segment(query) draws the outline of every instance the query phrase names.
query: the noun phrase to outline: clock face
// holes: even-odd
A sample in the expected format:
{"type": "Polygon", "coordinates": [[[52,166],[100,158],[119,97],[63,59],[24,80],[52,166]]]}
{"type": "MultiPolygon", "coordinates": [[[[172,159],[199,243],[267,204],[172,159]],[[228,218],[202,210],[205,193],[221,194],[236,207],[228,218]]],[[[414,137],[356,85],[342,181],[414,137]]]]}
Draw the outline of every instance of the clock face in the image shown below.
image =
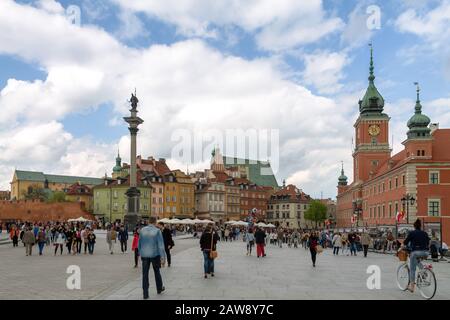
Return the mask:
{"type": "Polygon", "coordinates": [[[368,131],[371,136],[377,136],[379,135],[381,130],[379,126],[377,125],[372,125],[370,126],[368,131]]]}

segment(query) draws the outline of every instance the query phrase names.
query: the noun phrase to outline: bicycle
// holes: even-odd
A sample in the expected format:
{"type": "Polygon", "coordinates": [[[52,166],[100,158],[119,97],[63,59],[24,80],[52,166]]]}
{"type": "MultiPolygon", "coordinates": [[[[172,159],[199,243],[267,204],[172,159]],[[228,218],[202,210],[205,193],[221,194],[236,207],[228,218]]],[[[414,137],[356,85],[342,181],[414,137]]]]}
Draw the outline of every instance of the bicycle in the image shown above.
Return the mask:
{"type": "MultiPolygon", "coordinates": [[[[432,264],[423,264],[424,257],[417,257],[418,262],[416,274],[416,285],[422,297],[428,300],[432,299],[436,293],[437,287],[437,283],[435,275],[432,269],[432,264]]],[[[410,269],[407,261],[410,259],[406,258],[406,260],[398,267],[397,272],[397,284],[399,288],[403,291],[407,290],[410,283],[410,269]]]]}

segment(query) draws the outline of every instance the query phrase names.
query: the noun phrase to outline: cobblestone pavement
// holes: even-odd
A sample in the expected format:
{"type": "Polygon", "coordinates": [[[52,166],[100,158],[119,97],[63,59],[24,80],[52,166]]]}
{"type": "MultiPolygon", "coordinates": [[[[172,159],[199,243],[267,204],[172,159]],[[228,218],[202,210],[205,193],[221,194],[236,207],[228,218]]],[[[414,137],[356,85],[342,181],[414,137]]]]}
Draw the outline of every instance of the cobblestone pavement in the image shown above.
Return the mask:
{"type": "MultiPolygon", "coordinates": [[[[65,248],[62,256],[53,256],[53,247],[45,248],[43,256],[39,256],[37,246],[33,246],[33,255],[29,257],[25,256],[25,249],[21,243],[15,248],[8,244],[0,246],[0,299],[89,299],[106,292],[113,291],[115,287],[125,285],[140,275],[141,269],[133,269],[134,260],[133,251],[126,254],[120,253],[120,244],[116,244],[115,254],[111,255],[107,250],[106,240],[100,234],[97,239],[94,255],[84,255],[68,256],[65,248]],[[69,276],[66,272],[68,265],[78,265],[81,270],[81,290],[67,290],[66,281],[69,276]]],[[[193,246],[196,242],[179,238],[175,238],[176,245],[173,250],[174,254],[193,246]]],[[[131,246],[131,238],[128,242],[129,249],[131,246]]]]}
{"type": "MultiPolygon", "coordinates": [[[[347,299],[355,300],[362,299],[370,300],[385,299],[393,300],[422,299],[419,293],[402,292],[397,288],[396,279],[397,258],[391,255],[370,253],[368,258],[349,256],[334,256],[329,249],[319,255],[316,268],[312,267],[309,252],[301,248],[278,248],[269,244],[266,258],[258,259],[254,256],[245,256],[245,244],[241,241],[230,243],[219,243],[218,248],[219,257],[216,261],[214,278],[203,279],[202,256],[195,240],[194,246],[175,255],[172,268],[162,268],[162,276],[166,290],[162,295],[157,295],[152,270],[150,274],[150,299],[191,299],[195,300],[208,299],[347,299]],[[369,276],[366,272],[369,265],[378,265],[381,269],[381,290],[369,290],[365,284],[369,276]]],[[[97,296],[97,299],[142,299],[141,278],[139,274],[135,279],[111,292],[97,296]]],[[[433,263],[438,282],[438,288],[435,299],[448,299],[450,295],[450,264],[446,262],[433,263]]]]}

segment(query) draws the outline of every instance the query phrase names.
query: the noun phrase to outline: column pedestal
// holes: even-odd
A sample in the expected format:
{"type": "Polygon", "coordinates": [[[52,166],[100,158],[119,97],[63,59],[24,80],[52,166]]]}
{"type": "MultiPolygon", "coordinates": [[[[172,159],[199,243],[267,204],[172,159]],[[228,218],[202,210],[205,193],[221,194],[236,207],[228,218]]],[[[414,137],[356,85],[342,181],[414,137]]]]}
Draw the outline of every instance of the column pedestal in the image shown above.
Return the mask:
{"type": "Polygon", "coordinates": [[[140,192],[136,187],[132,187],[127,190],[126,194],[128,198],[127,201],[127,212],[124,217],[124,224],[128,230],[129,231],[133,231],[136,226],[138,222],[141,218],[139,214],[140,198],[140,192]]]}

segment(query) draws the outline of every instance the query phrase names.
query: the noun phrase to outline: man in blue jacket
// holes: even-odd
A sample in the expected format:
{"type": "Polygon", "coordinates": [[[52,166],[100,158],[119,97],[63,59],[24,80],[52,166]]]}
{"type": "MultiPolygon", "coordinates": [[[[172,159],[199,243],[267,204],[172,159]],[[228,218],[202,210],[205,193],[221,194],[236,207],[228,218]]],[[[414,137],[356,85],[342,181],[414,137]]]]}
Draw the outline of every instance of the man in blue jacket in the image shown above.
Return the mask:
{"type": "Polygon", "coordinates": [[[149,281],[148,277],[149,275],[150,263],[152,265],[155,277],[157,292],[159,294],[165,290],[160,273],[161,263],[164,263],[166,257],[163,237],[160,229],[156,227],[156,217],[149,217],[149,225],[141,229],[140,231],[138,247],[142,262],[143,282],[142,281],[143,289],[143,295],[144,299],[148,299],[149,295],[148,296],[149,281]]]}

